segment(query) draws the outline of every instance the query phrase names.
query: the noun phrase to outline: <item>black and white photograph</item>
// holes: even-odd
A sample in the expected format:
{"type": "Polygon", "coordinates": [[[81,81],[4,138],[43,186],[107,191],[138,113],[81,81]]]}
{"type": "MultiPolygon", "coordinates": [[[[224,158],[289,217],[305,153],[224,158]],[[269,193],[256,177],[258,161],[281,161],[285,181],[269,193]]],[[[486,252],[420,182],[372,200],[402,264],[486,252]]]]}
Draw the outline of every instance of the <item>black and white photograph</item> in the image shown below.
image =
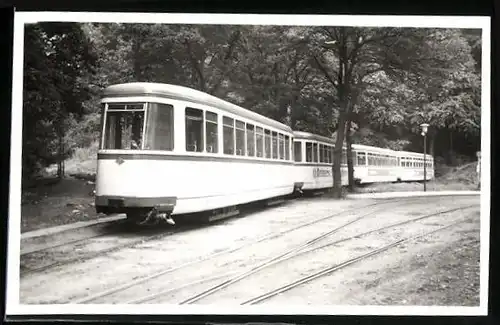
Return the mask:
{"type": "Polygon", "coordinates": [[[6,314],[12,315],[107,314],[162,314],[487,315],[490,197],[490,17],[452,16],[305,15],[20,12],[15,14],[6,314]]]}

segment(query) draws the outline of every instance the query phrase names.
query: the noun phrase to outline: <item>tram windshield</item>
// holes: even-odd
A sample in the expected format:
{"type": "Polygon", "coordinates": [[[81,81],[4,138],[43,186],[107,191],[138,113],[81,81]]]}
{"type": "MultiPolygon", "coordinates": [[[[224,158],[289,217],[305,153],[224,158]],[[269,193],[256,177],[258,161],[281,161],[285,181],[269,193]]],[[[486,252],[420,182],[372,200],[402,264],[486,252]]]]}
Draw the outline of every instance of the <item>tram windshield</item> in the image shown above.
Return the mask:
{"type": "Polygon", "coordinates": [[[140,150],[173,150],[174,131],[173,118],[173,107],[170,105],[154,103],[123,103],[118,104],[108,104],[106,111],[104,133],[103,149],[140,150]]]}

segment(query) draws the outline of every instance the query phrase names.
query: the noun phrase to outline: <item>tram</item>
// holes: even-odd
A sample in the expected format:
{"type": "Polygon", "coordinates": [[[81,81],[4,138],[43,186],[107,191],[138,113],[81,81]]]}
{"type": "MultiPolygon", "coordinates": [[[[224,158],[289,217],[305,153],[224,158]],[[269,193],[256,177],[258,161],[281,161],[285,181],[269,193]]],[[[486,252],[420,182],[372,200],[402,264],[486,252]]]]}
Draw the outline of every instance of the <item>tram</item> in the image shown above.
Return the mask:
{"type": "Polygon", "coordinates": [[[200,91],[176,85],[138,82],[113,85],[106,88],[101,99],[102,107],[102,131],[100,148],[98,152],[95,205],[97,212],[106,214],[126,213],[128,218],[134,220],[144,220],[158,215],[173,224],[175,218],[187,214],[210,210],[219,215],[230,213],[232,209],[241,204],[287,196],[301,185],[294,180],[295,167],[293,159],[293,132],[288,126],[200,91]]]}
{"type": "MultiPolygon", "coordinates": [[[[333,180],[332,169],[334,142],[332,139],[319,135],[307,132],[298,131],[294,131],[294,158],[296,169],[295,171],[297,183],[302,183],[301,191],[313,191],[322,190],[333,187],[333,180]]],[[[342,158],[341,167],[341,174],[342,186],[348,185],[346,152],[344,147],[342,158]]]]}
{"type": "Polygon", "coordinates": [[[434,179],[434,159],[432,155],[427,154],[424,160],[424,154],[420,153],[404,151],[398,151],[398,157],[399,165],[397,169],[398,181],[420,181],[424,179],[424,161],[426,165],[425,176],[425,180],[430,180],[434,179]]]}
{"type": "MultiPolygon", "coordinates": [[[[200,91],[181,86],[156,83],[136,82],[113,85],[106,88],[101,98],[102,112],[100,148],[98,152],[95,197],[96,212],[106,214],[125,213],[130,220],[139,221],[164,219],[171,224],[192,213],[211,212],[211,220],[238,214],[237,207],[248,203],[280,199],[296,192],[321,190],[333,187],[332,167],[334,143],[332,139],[308,132],[294,131],[286,125],[200,91]]],[[[419,153],[393,150],[357,144],[352,144],[352,157],[355,181],[360,184],[380,182],[419,181],[424,179],[424,156],[419,153]]],[[[346,148],[342,149],[341,164],[342,187],[348,184],[346,148]]],[[[433,156],[426,155],[426,180],[434,179],[433,156]]]]}
{"type": "Polygon", "coordinates": [[[398,152],[389,149],[357,144],[352,144],[354,172],[354,181],[360,184],[374,183],[391,182],[396,182],[398,179],[398,152]]]}

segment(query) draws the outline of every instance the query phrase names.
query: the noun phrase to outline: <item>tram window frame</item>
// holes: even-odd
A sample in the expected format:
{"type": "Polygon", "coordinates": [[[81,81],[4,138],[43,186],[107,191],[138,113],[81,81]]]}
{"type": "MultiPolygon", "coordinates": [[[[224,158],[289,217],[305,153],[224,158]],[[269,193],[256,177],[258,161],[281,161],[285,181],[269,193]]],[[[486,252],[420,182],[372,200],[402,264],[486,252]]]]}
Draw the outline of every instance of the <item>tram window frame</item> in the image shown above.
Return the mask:
{"type": "Polygon", "coordinates": [[[312,145],[313,143],[312,155],[313,159],[313,163],[317,163],[318,161],[318,143],[313,142],[312,145]]]}
{"type": "Polygon", "coordinates": [[[269,129],[265,129],[264,132],[264,146],[265,158],[267,159],[271,159],[272,157],[272,141],[271,132],[269,129]]]}
{"type": "Polygon", "coordinates": [[[272,154],[272,158],[270,159],[279,159],[279,151],[278,144],[279,146],[278,133],[275,131],[271,131],[271,140],[272,154]]]}
{"type": "Polygon", "coordinates": [[[249,157],[254,157],[255,155],[255,128],[254,124],[246,123],[245,129],[246,141],[246,155],[249,157]]]}
{"type": "Polygon", "coordinates": [[[204,113],[202,109],[186,106],[184,113],[185,117],[185,148],[187,152],[196,152],[200,153],[204,151],[205,138],[204,113]],[[191,138],[192,131],[199,131],[199,139],[193,139],[195,143],[190,143],[193,142],[187,139],[191,138]],[[191,124],[197,122],[198,125],[195,129],[191,124]],[[191,126],[188,126],[188,121],[190,122],[191,126]],[[191,115],[187,114],[190,110],[191,115]],[[200,146],[196,143],[199,142],[200,146]]]}
{"type": "Polygon", "coordinates": [[[294,141],[294,161],[297,162],[302,162],[302,142],[300,141],[294,141]]]}
{"type": "Polygon", "coordinates": [[[234,119],[226,116],[223,116],[223,153],[226,155],[234,155],[235,153],[235,136],[234,119]]]}
{"type": "Polygon", "coordinates": [[[218,137],[218,114],[210,111],[205,111],[205,144],[206,152],[215,154],[219,152],[218,137]]]}
{"type": "Polygon", "coordinates": [[[265,157],[264,156],[264,130],[262,127],[256,126],[255,130],[256,144],[256,157],[261,158],[265,157]]]}
{"type": "Polygon", "coordinates": [[[325,151],[326,149],[325,155],[326,163],[329,164],[331,163],[331,157],[330,153],[331,149],[331,146],[327,145],[324,147],[326,148],[325,151]]]}
{"type": "Polygon", "coordinates": [[[245,122],[244,122],[240,120],[235,120],[235,151],[237,156],[245,156],[246,152],[246,133],[245,122]]]}
{"type": "Polygon", "coordinates": [[[154,102],[147,103],[146,124],[145,122],[144,143],[143,150],[173,151],[174,149],[175,126],[174,119],[174,105],[169,104],[154,102]]]}
{"type": "Polygon", "coordinates": [[[313,162],[313,146],[312,142],[306,142],[305,148],[306,158],[306,162],[311,163],[313,162]]]}
{"type": "Polygon", "coordinates": [[[323,144],[319,144],[319,162],[322,163],[324,162],[324,152],[323,148],[324,146],[323,144]]]}
{"type": "Polygon", "coordinates": [[[146,102],[141,103],[108,103],[105,108],[106,116],[104,119],[105,124],[103,128],[104,132],[102,139],[104,149],[133,150],[141,150],[144,146],[145,127],[147,118],[146,107],[146,102]],[[129,117],[132,117],[132,122],[128,125],[123,121],[129,122],[129,117]],[[126,128],[124,128],[122,124],[126,124],[126,128]],[[130,133],[130,135],[125,134],[123,132],[130,133]],[[136,116],[139,116],[139,124],[138,120],[136,116]],[[136,144],[138,140],[140,144],[136,144]],[[130,106],[133,108],[128,108],[130,106]]]}
{"type": "Polygon", "coordinates": [[[285,158],[285,145],[284,136],[282,133],[278,133],[278,144],[279,160],[284,160],[285,158]]]}
{"type": "Polygon", "coordinates": [[[290,155],[290,137],[287,135],[285,135],[285,160],[289,161],[291,160],[290,155]]]}
{"type": "Polygon", "coordinates": [[[356,159],[357,157],[357,165],[362,166],[366,166],[367,159],[366,158],[366,152],[357,152],[356,159]],[[360,158],[362,159],[362,163],[360,162],[360,158]]]}

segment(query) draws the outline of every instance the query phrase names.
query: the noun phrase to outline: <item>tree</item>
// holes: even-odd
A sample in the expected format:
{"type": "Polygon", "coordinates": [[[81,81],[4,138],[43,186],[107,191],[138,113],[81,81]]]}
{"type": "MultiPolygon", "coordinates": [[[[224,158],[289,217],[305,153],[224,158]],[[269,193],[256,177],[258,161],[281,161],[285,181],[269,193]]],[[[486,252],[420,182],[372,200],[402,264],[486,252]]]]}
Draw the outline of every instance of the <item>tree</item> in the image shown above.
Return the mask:
{"type": "Polygon", "coordinates": [[[79,24],[67,23],[41,23],[26,26],[25,50],[24,90],[23,142],[24,146],[23,155],[24,177],[30,177],[42,167],[54,162],[58,162],[58,175],[61,179],[64,175],[64,161],[71,152],[71,148],[65,144],[65,136],[68,125],[72,119],[80,117],[83,113],[82,102],[88,99],[88,88],[83,80],[87,73],[91,73],[96,61],[88,41],[79,24]]]}

